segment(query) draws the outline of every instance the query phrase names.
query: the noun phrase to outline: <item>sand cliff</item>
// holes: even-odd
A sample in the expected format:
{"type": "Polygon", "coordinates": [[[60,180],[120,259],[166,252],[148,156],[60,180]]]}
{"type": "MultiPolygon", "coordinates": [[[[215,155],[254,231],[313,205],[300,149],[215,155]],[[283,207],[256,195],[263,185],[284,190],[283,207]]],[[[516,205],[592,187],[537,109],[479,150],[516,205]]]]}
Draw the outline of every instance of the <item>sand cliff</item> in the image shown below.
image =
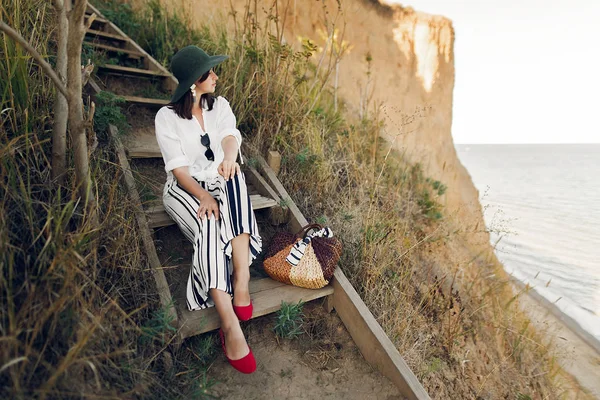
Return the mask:
{"type": "MultiPolygon", "coordinates": [[[[346,28],[339,22],[340,34],[344,29],[344,39],[351,47],[339,65],[339,94],[351,112],[360,113],[366,97],[370,99],[368,113],[373,113],[377,107],[386,120],[386,127],[382,133],[409,161],[421,163],[427,175],[444,183],[448,188],[444,197],[447,215],[458,217],[461,229],[469,233],[473,243],[488,245],[490,237],[485,233],[481,208],[476,190],[465,168],[459,162],[451,135],[454,79],[454,31],[450,19],[418,12],[409,7],[382,4],[376,0],[341,0],[341,7],[346,28]],[[371,55],[371,79],[367,75],[367,54],[371,55]]],[[[286,18],[284,36],[288,43],[299,45],[298,37],[308,37],[321,46],[324,42],[319,30],[325,31],[325,16],[332,22],[339,7],[335,0],[317,1],[279,1],[278,13],[286,18]]],[[[220,15],[228,15],[230,8],[228,2],[197,1],[192,9],[189,0],[170,0],[168,6],[188,10],[200,23],[220,15]]],[[[231,0],[234,9],[243,15],[246,0],[231,0]]],[[[263,1],[265,9],[271,5],[272,1],[263,1]]]]}

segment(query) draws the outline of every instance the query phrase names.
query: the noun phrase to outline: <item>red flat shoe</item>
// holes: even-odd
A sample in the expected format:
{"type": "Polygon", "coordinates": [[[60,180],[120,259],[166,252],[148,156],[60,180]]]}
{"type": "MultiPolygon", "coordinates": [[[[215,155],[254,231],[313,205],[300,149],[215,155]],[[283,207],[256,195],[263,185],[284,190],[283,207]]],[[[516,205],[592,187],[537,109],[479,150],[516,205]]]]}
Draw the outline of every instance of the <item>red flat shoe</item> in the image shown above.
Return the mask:
{"type": "Polygon", "coordinates": [[[251,349],[248,345],[249,350],[248,354],[242,358],[237,360],[233,360],[228,357],[225,344],[224,332],[220,328],[219,333],[223,350],[226,357],[230,364],[237,370],[245,374],[249,374],[253,373],[256,369],[256,362],[251,349]]]}
{"type": "Polygon", "coordinates": [[[247,321],[251,319],[253,311],[253,307],[252,300],[249,305],[245,306],[239,306],[233,305],[233,308],[236,315],[240,321],[247,321]]]}

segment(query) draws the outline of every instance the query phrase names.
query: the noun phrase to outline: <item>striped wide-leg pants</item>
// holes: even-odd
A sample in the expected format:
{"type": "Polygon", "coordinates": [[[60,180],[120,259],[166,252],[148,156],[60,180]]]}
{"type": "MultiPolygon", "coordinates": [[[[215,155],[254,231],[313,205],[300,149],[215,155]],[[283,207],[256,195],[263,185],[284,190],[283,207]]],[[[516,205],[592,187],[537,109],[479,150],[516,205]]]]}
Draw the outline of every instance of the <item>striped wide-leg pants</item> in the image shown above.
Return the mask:
{"type": "Polygon", "coordinates": [[[242,233],[250,233],[249,254],[249,263],[251,263],[261,251],[262,243],[246,185],[244,173],[240,173],[227,181],[220,175],[216,178],[198,182],[218,203],[220,216],[217,221],[214,217],[197,219],[197,211],[200,204],[199,200],[182,188],[175,178],[166,184],[163,193],[163,201],[166,211],[178,225],[183,233],[193,244],[194,252],[187,284],[187,305],[189,310],[197,310],[213,306],[214,302],[209,296],[209,290],[215,288],[233,295],[231,276],[233,272],[231,240],[242,233]]]}

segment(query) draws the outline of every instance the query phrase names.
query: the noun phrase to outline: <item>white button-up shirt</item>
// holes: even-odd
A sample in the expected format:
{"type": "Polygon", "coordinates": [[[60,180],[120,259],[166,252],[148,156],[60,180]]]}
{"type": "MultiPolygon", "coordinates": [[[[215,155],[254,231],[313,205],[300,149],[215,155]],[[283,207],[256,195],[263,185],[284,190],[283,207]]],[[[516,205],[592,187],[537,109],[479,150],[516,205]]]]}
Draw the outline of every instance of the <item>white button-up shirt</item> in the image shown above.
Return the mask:
{"type": "Polygon", "coordinates": [[[191,176],[201,181],[215,178],[219,175],[217,169],[224,159],[224,153],[221,142],[226,136],[235,136],[240,149],[242,140],[241,134],[236,127],[236,119],[227,100],[221,96],[216,98],[211,111],[203,106],[204,131],[194,115],[190,121],[180,117],[171,109],[166,106],[161,108],[155,116],[155,128],[156,136],[164,161],[167,174],[167,183],[173,179],[172,170],[179,167],[187,166],[191,176]],[[214,161],[209,161],[205,155],[206,147],[201,144],[201,137],[207,132],[210,139],[210,147],[214,154],[214,161]]]}

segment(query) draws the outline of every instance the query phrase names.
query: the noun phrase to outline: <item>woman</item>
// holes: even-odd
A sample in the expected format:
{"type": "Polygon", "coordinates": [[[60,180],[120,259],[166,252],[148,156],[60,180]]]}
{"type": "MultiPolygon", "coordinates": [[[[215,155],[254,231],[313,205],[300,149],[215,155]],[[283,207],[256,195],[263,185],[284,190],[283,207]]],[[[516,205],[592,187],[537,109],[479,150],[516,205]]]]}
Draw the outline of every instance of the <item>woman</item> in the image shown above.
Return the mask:
{"type": "Polygon", "coordinates": [[[226,99],[213,96],[218,78],[212,68],[227,59],[227,56],[210,56],[197,46],[189,46],[180,50],[172,59],[171,68],[179,83],[169,105],[161,108],[155,118],[156,137],[163,156],[167,177],[163,195],[164,206],[167,212],[194,246],[194,253],[187,285],[187,305],[190,310],[198,310],[215,305],[221,320],[220,336],[225,354],[232,366],[242,372],[251,374],[257,367],[238,321],[251,319],[252,307],[248,286],[250,277],[249,265],[261,250],[262,244],[243,175],[237,160],[242,138],[236,126],[236,119],[226,99]]]}

